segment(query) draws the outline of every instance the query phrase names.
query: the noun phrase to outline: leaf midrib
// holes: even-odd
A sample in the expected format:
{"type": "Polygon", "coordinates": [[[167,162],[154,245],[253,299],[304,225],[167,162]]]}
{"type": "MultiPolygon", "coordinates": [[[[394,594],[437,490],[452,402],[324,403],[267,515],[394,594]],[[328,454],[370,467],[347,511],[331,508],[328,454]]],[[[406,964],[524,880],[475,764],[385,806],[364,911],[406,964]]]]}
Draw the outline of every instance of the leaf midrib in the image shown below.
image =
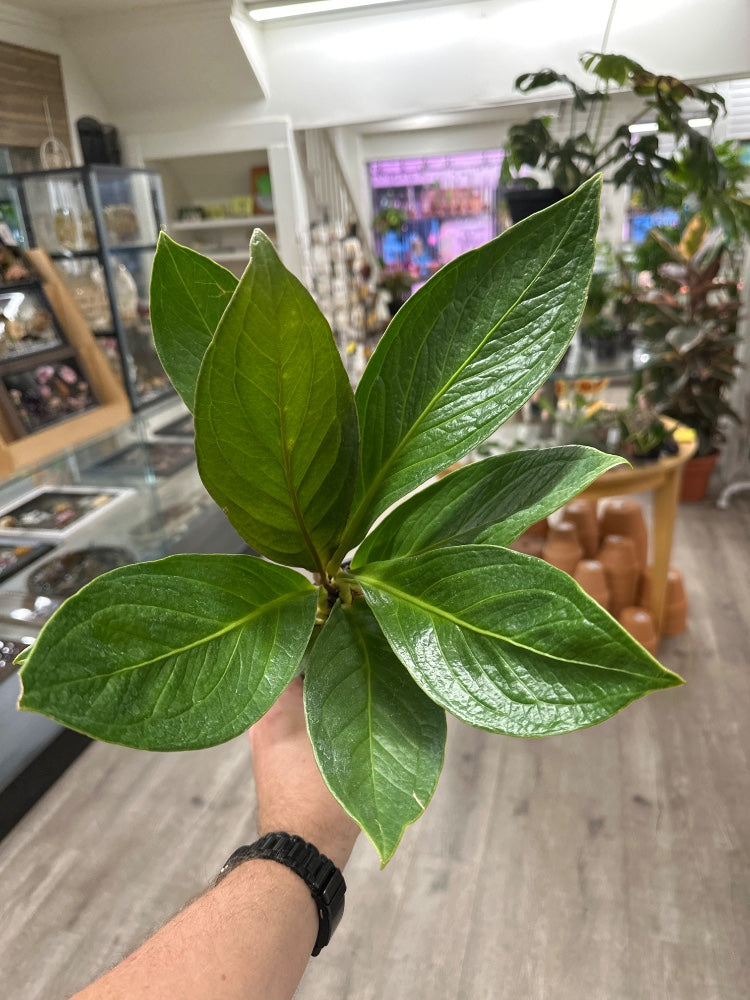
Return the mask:
{"type": "Polygon", "coordinates": [[[372,714],[373,696],[373,669],[367,645],[359,630],[355,629],[356,642],[360,649],[366,674],[367,694],[367,721],[368,743],[369,776],[373,803],[375,807],[375,819],[380,835],[382,848],[386,847],[386,835],[381,817],[381,808],[378,802],[376,775],[374,759],[374,727],[372,714]]]}
{"type": "MultiPolygon", "coordinates": [[[[147,668],[160,662],[198,648],[218,639],[234,630],[243,628],[260,615],[284,606],[291,601],[310,596],[308,591],[299,590],[289,594],[281,595],[273,600],[254,609],[249,613],[202,639],[165,652],[148,660],[126,665],[102,674],[89,675],[45,685],[45,690],[51,690],[58,687],[69,687],[75,684],[107,680],[132,671],[147,668]]],[[[108,611],[120,607],[131,607],[131,605],[115,605],[108,605],[108,611]]],[[[153,610],[160,611],[165,610],[152,605],[153,610]]]]}
{"type": "Polygon", "coordinates": [[[376,493],[390,469],[405,447],[440,400],[452,386],[465,369],[484,347],[500,326],[527,295],[548,268],[551,261],[568,235],[580,213],[576,214],[562,234],[558,243],[533,278],[524,288],[517,298],[508,308],[473,351],[444,385],[439,393],[435,394],[413,423],[406,434],[396,446],[386,464],[382,466],[363,496],[351,520],[352,525],[358,522],[360,510],[366,510],[372,495],[376,493]]]}
{"type": "MultiPolygon", "coordinates": [[[[282,457],[282,465],[295,519],[298,525],[303,541],[311,556],[315,566],[321,574],[321,578],[325,578],[325,569],[323,560],[317,550],[309,531],[299,504],[298,494],[292,478],[290,449],[287,444],[286,433],[286,423],[285,394],[283,386],[282,366],[277,350],[275,354],[275,363],[277,375],[277,388],[279,412],[279,421],[282,457]]],[[[276,347],[280,349],[280,340],[277,335],[275,339],[276,347]]]]}
{"type": "MultiPolygon", "coordinates": [[[[358,580],[403,601],[435,617],[441,618],[449,623],[508,645],[565,664],[590,668],[624,675],[631,678],[639,678],[652,682],[656,679],[651,675],[575,659],[562,658],[552,653],[532,647],[516,640],[462,620],[444,609],[436,607],[407,592],[376,578],[369,577],[360,570],[356,575],[358,580]]],[[[542,591],[528,589],[529,593],[540,595],[542,591]]]]}

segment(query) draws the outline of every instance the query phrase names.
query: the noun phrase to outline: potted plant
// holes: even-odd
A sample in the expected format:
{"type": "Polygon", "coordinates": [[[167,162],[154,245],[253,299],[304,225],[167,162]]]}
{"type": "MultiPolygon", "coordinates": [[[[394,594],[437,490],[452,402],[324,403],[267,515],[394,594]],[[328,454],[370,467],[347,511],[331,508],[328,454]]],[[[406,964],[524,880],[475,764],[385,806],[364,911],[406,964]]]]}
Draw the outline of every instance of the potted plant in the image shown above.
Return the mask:
{"type": "Polygon", "coordinates": [[[388,293],[389,299],[388,306],[392,318],[396,313],[409,297],[415,280],[409,272],[404,270],[383,270],[377,284],[378,287],[388,293]]]}
{"type": "Polygon", "coordinates": [[[694,216],[676,239],[653,229],[649,238],[656,243],[666,259],[643,281],[637,295],[641,330],[650,358],[644,378],[644,392],[647,399],[662,412],[694,430],[697,438],[697,457],[686,467],[684,482],[689,484],[693,472],[701,468],[703,481],[689,492],[689,499],[702,499],[724,435],[723,427],[727,420],[740,420],[727,399],[737,371],[736,330],[739,307],[739,285],[736,262],[727,239],[720,230],[709,229],[703,216],[694,216]]]}
{"type": "Polygon", "coordinates": [[[617,188],[627,184],[646,208],[678,205],[690,198],[714,219],[731,220],[741,231],[750,232],[750,207],[742,198],[740,184],[750,171],[740,163],[736,143],[716,145],[689,122],[696,118],[708,118],[713,124],[726,108],[721,95],[689,84],[672,76],[653,73],[625,55],[587,52],[579,59],[583,70],[590,75],[591,84],[587,87],[550,68],[520,75],[514,84],[522,94],[535,94],[553,86],[566,86],[570,96],[562,99],[559,132],[547,114],[510,126],[500,180],[512,213],[515,200],[529,196],[522,189],[518,195],[513,188],[539,187],[531,177],[518,177],[522,168],[543,170],[552,183],[552,198],[568,194],[597,172],[605,172],[617,188]],[[606,123],[613,117],[613,100],[625,91],[637,103],[623,104],[624,117],[613,126],[606,123]],[[657,123],[659,131],[633,135],[630,128],[643,120],[657,123]],[[673,136],[676,150],[667,156],[659,149],[659,134],[673,136]]]}
{"type": "Polygon", "coordinates": [[[262,556],[211,554],[179,555],[114,570],[91,582],[55,612],[23,659],[21,708],[40,711],[98,738],[154,750],[196,749],[230,739],[264,714],[295,675],[303,671],[306,720],[317,763],[330,790],[370,837],[384,864],[430,800],[442,768],[447,711],[470,724],[495,732],[530,737],[572,731],[603,720],[648,691],[680,684],[563,572],[507,546],[527,528],[569,500],[620,460],[581,446],[499,455],[463,467],[418,490],[482,442],[550,376],[578,325],[592,264],[600,183],[597,177],[564,201],[445,266],[412,296],[390,323],[354,394],[325,319],[302,284],[282,266],[269,240],[257,230],[251,240],[251,261],[241,279],[162,234],[152,276],[151,314],[164,368],[194,416],[198,469],[206,487],[247,542],[262,556]]]}

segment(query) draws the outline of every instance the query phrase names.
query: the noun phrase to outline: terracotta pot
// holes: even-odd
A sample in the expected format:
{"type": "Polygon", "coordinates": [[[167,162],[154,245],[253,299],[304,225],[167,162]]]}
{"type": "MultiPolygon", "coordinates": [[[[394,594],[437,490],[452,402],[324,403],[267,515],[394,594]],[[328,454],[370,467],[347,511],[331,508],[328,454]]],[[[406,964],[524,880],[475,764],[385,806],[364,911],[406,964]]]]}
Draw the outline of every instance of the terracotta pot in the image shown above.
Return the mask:
{"type": "Polygon", "coordinates": [[[631,606],[622,609],[618,617],[621,625],[652,655],[656,654],[658,639],[650,612],[646,609],[638,606],[631,606]]]}
{"type": "Polygon", "coordinates": [[[662,626],[662,635],[675,635],[684,631],[687,625],[688,601],[681,572],[675,567],[670,567],[668,572],[665,605],[662,626]]]}
{"type": "Polygon", "coordinates": [[[703,456],[696,456],[690,459],[683,467],[680,500],[692,502],[705,499],[708,489],[709,482],[720,453],[717,451],[711,454],[703,456]]]}
{"type": "Polygon", "coordinates": [[[578,562],[573,577],[585,592],[595,600],[604,608],[608,610],[610,606],[610,593],[605,574],[604,568],[599,560],[585,559],[578,562]]]}
{"type": "Polygon", "coordinates": [[[575,525],[568,521],[561,521],[554,525],[550,525],[541,555],[547,562],[572,575],[584,552],[579,543],[575,525]]]}
{"type": "Polygon", "coordinates": [[[541,535],[531,534],[528,530],[507,546],[512,550],[539,557],[541,557],[545,541],[541,535]]]}
{"type": "Polygon", "coordinates": [[[602,538],[611,534],[630,537],[634,543],[639,566],[642,570],[647,565],[648,547],[648,531],[641,504],[635,500],[623,497],[610,499],[603,507],[600,520],[602,538]]]}
{"type": "Polygon", "coordinates": [[[611,613],[617,617],[623,609],[634,605],[640,572],[634,543],[631,538],[620,535],[606,535],[599,554],[599,558],[604,568],[611,599],[611,613]]]}
{"type": "Polygon", "coordinates": [[[549,526],[547,518],[545,518],[537,522],[536,522],[529,527],[524,534],[529,535],[535,535],[544,538],[548,535],[549,526]]]}
{"type": "Polygon", "coordinates": [[[578,538],[586,559],[593,559],[597,554],[599,546],[599,530],[597,518],[597,506],[595,501],[577,498],[567,504],[563,512],[565,520],[573,522],[577,528],[578,538]]]}
{"type": "MultiPolygon", "coordinates": [[[[684,631],[687,625],[688,603],[681,572],[675,567],[670,567],[668,571],[661,631],[662,635],[675,635],[684,631]]],[[[642,574],[638,603],[643,606],[650,607],[651,601],[651,567],[647,567],[642,574]]]]}

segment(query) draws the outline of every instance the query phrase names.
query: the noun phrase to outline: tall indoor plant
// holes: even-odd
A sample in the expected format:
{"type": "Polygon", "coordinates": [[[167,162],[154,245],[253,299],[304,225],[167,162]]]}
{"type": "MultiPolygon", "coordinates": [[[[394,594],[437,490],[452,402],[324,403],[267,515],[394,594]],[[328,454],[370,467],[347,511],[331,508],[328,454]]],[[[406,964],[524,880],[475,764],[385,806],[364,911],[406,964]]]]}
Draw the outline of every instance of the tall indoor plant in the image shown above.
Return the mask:
{"type": "Polygon", "coordinates": [[[461,468],[410,497],[410,493],[478,445],[523,404],[554,369],[579,322],[592,264],[600,182],[597,177],[561,203],[444,267],[395,316],[353,394],[325,319],[304,287],[283,266],[263,233],[252,236],[250,263],[240,282],[216,264],[162,236],[152,277],[152,314],[161,357],[176,388],[195,416],[197,465],[205,486],[249,544],[266,558],[238,555],[180,555],[114,570],[86,586],[55,613],[23,659],[21,708],[40,711],[98,738],[156,750],[196,749],[232,738],[265,713],[292,678],[302,669],[309,732],[320,770],[333,793],[369,835],[384,863],[432,796],[442,766],[447,711],[478,728],[524,737],[561,733],[598,723],[649,690],[679,683],[563,572],[505,547],[524,530],[568,500],[619,459],[580,446],[497,456],[461,468]]]}
{"type": "Polygon", "coordinates": [[[740,419],[729,403],[729,391],[737,373],[736,332],[739,309],[739,283],[736,263],[729,243],[721,230],[710,230],[702,216],[694,216],[674,239],[655,228],[648,238],[657,244],[665,259],[649,274],[636,296],[641,330],[650,358],[644,378],[644,391],[647,399],[663,413],[694,429],[697,440],[697,457],[706,472],[703,484],[703,493],[723,440],[726,421],[740,419]]]}

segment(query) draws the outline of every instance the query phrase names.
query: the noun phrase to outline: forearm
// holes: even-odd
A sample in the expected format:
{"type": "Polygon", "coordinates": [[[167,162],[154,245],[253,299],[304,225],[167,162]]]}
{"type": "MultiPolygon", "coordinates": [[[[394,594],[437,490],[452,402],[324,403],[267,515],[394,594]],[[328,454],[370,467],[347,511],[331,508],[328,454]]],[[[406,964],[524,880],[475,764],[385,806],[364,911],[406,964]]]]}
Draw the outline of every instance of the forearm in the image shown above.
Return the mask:
{"type": "Polygon", "coordinates": [[[185,909],[115,969],[76,996],[73,1000],[130,1000],[142,996],[154,1000],[276,1000],[291,1000],[304,971],[317,936],[318,914],[309,890],[300,877],[276,861],[250,860],[232,871],[216,886],[185,909]]]}

